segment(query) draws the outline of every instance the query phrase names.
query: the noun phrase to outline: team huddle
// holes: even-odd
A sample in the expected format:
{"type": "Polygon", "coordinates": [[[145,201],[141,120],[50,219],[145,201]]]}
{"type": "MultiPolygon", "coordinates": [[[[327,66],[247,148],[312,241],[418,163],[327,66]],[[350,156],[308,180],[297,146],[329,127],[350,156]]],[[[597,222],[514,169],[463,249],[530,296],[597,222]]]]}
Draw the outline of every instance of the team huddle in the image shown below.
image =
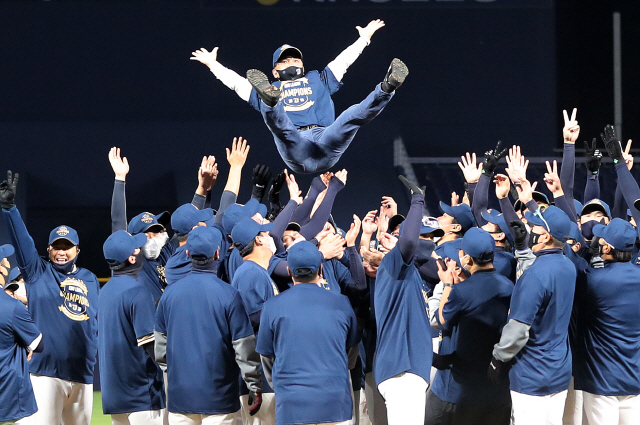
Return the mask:
{"type": "Polygon", "coordinates": [[[364,101],[335,118],[330,96],[340,87],[343,75],[384,22],[377,20],[358,30],[361,37],[321,72],[304,72],[300,50],[284,44],[273,55],[273,86],[262,72],[250,69],[246,79],[217,63],[217,49],[195,51],[192,58],[208,65],[216,77],[261,112],[285,164],[296,173],[317,173],[305,194],[288,170],[275,176],[264,164],[252,168],[252,198],[241,204],[237,198],[250,149],[247,141],[236,137],[226,151],[228,173],[215,210],[211,194],[218,185],[218,164],[214,156],[204,156],[198,170],[198,185],[191,201],[170,212],[143,212],[128,220],[125,188],[130,163],[115,146],[107,155],[115,176],[111,207],[112,232],[102,247],[112,276],[102,288],[95,274],[77,265],[81,236],[68,224],[51,230],[46,256],[41,258],[17,208],[18,176],[10,171],[0,186],[0,207],[10,244],[0,247],[3,290],[0,299],[0,424],[88,425],[91,419],[95,363],[98,356],[103,410],[115,425],[162,424],[368,424],[381,425],[494,424],[640,424],[640,244],[636,224],[640,218],[640,188],[631,173],[630,141],[624,150],[611,125],[600,135],[618,177],[613,208],[600,199],[601,154],[594,141],[586,146],[587,183],[582,204],[574,198],[575,144],[580,134],[575,112],[565,115],[563,163],[548,163],[544,181],[552,200],[527,179],[528,162],[518,146],[502,150],[500,142],[478,162],[475,153],[462,156],[459,165],[466,183],[463,197],[453,193],[449,204],[440,201],[441,216],[424,215],[425,189],[401,175],[411,199],[409,211],[401,215],[392,196],[382,196],[381,204],[341,228],[331,214],[347,179],[347,170],[330,172],[361,126],[379,114],[409,73],[405,64],[394,58],[385,78],[364,101]],[[501,211],[488,208],[492,183],[501,211]],[[506,158],[505,174],[496,171],[502,158],[506,158]],[[6,260],[15,253],[16,268],[6,260]]]}

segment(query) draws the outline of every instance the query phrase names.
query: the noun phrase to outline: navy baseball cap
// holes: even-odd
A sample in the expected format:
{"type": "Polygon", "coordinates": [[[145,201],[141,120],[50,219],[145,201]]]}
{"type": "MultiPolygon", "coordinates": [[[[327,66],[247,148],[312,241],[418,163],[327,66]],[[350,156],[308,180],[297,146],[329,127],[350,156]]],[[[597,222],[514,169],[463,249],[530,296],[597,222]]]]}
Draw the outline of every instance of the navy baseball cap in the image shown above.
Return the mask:
{"type": "Polygon", "coordinates": [[[465,232],[471,228],[476,226],[477,224],[470,207],[466,204],[462,204],[454,206],[450,206],[441,201],[439,205],[442,212],[454,217],[462,227],[462,231],[465,232]]]}
{"type": "Polygon", "coordinates": [[[189,252],[189,256],[193,258],[195,256],[202,256],[206,258],[210,258],[214,256],[215,253],[218,249],[222,241],[222,235],[218,229],[210,227],[200,226],[190,232],[186,244],[186,248],[189,252]]]}
{"type": "Polygon", "coordinates": [[[392,233],[396,228],[404,222],[405,218],[404,216],[400,214],[396,214],[389,219],[387,231],[388,233],[392,233]]]}
{"type": "Polygon", "coordinates": [[[494,252],[495,248],[495,242],[491,234],[484,230],[476,227],[468,230],[462,239],[462,241],[460,249],[473,258],[485,258],[488,252],[494,252]]]}
{"type": "Polygon", "coordinates": [[[604,239],[605,241],[616,249],[622,251],[630,251],[634,248],[637,236],[637,232],[630,223],[619,218],[614,218],[608,225],[596,224],[593,228],[593,232],[594,236],[604,239]]]}
{"type": "Polygon", "coordinates": [[[544,212],[540,213],[539,209],[535,214],[528,211],[525,214],[525,218],[531,226],[540,226],[557,239],[564,242],[569,238],[571,231],[571,221],[567,215],[560,209],[554,206],[549,206],[544,212]]]}
{"type": "Polygon", "coordinates": [[[433,233],[435,237],[440,237],[444,236],[444,230],[441,229],[437,218],[423,215],[421,222],[420,236],[426,234],[433,233]]]}
{"type": "Polygon", "coordinates": [[[494,224],[498,226],[501,232],[505,233],[507,239],[512,245],[514,242],[513,237],[505,220],[503,214],[496,210],[490,209],[481,213],[481,216],[488,222],[494,224]]]}
{"type": "Polygon", "coordinates": [[[149,231],[161,231],[165,229],[170,220],[170,214],[166,211],[156,215],[148,212],[144,212],[132,218],[128,225],[128,229],[132,234],[143,233],[149,231]]]}
{"type": "Polygon", "coordinates": [[[443,257],[453,260],[457,263],[458,267],[462,268],[460,261],[459,250],[461,249],[462,241],[464,239],[455,239],[457,240],[447,242],[442,245],[443,257]]]}
{"type": "Polygon", "coordinates": [[[5,245],[0,246],[0,259],[6,258],[14,254],[15,251],[13,246],[9,244],[5,244],[5,245]]]}
{"type": "Polygon", "coordinates": [[[176,234],[180,236],[188,234],[199,222],[205,222],[213,217],[213,211],[211,208],[207,208],[200,210],[190,203],[181,206],[171,215],[171,225],[176,234]]]}
{"type": "Polygon", "coordinates": [[[571,228],[569,236],[569,239],[573,239],[577,242],[582,243],[584,247],[585,240],[577,224],[572,221],[571,224],[571,228]]]}
{"type": "Polygon", "coordinates": [[[276,50],[273,55],[273,68],[283,55],[287,54],[292,57],[298,58],[302,60],[302,55],[301,51],[297,48],[288,44],[284,44],[277,49],[276,50]]]}
{"type": "Polygon", "coordinates": [[[262,225],[249,217],[244,218],[235,225],[231,234],[232,238],[238,249],[242,250],[261,232],[267,232],[273,229],[274,224],[270,223],[262,225]]]}
{"type": "Polygon", "coordinates": [[[227,234],[231,234],[235,225],[243,219],[253,217],[257,212],[263,217],[265,217],[267,212],[266,206],[260,203],[255,199],[251,198],[245,205],[237,204],[232,204],[226,209],[222,218],[222,226],[227,234]]]}
{"type": "Polygon", "coordinates": [[[65,225],[61,225],[52,230],[49,236],[49,240],[48,244],[51,245],[56,241],[60,239],[66,239],[74,245],[79,245],[79,240],[77,232],[72,228],[65,225]]]}
{"type": "Polygon", "coordinates": [[[307,241],[301,241],[289,249],[287,258],[288,266],[292,276],[297,277],[309,276],[316,273],[322,263],[322,255],[316,247],[316,246],[307,241]]]}
{"type": "Polygon", "coordinates": [[[144,233],[133,235],[123,230],[118,230],[109,236],[103,245],[103,251],[105,259],[112,264],[120,264],[125,262],[130,256],[134,254],[135,249],[140,248],[145,245],[147,238],[144,233]]]}
{"type": "Polygon", "coordinates": [[[599,199],[592,199],[583,206],[579,215],[580,216],[590,213],[594,211],[600,211],[605,214],[608,218],[612,218],[611,217],[610,207],[604,202],[599,199]]]}
{"type": "Polygon", "coordinates": [[[21,277],[21,272],[19,268],[17,267],[15,267],[10,271],[9,276],[9,280],[10,282],[19,280],[21,277]]]}
{"type": "Polygon", "coordinates": [[[574,204],[576,212],[582,211],[583,205],[581,202],[575,199],[574,200],[574,204]]]}
{"type": "MultiPolygon", "coordinates": [[[[543,203],[549,205],[553,205],[553,203],[549,201],[547,195],[541,192],[537,191],[532,191],[532,199],[537,203],[543,203]]],[[[517,211],[525,209],[526,207],[518,198],[514,203],[514,210],[517,211]]]]}
{"type": "Polygon", "coordinates": [[[5,284],[2,288],[3,290],[7,290],[13,292],[14,292],[19,288],[19,284],[16,282],[7,282],[9,283],[5,283],[5,284]]]}
{"type": "Polygon", "coordinates": [[[293,222],[289,222],[285,230],[288,231],[294,231],[299,232],[301,229],[301,227],[299,223],[293,222]]]}

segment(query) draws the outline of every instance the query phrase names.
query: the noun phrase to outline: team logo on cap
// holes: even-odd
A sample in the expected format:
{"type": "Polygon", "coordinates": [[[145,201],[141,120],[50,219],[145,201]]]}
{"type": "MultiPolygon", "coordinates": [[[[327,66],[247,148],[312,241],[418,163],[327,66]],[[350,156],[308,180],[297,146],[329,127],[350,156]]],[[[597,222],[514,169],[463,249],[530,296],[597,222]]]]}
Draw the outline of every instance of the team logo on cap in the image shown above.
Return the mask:
{"type": "Polygon", "coordinates": [[[60,283],[60,295],[64,300],[62,305],[57,308],[70,319],[76,321],[83,321],[88,320],[87,310],[90,305],[87,297],[88,293],[87,287],[83,281],[75,278],[67,278],[66,280],[60,283]]]}
{"type": "Polygon", "coordinates": [[[146,213],[142,216],[141,220],[143,223],[148,224],[153,222],[153,218],[150,214],[146,213]]]}
{"type": "Polygon", "coordinates": [[[66,226],[61,226],[56,232],[56,234],[63,237],[69,234],[70,232],[66,226]]]}

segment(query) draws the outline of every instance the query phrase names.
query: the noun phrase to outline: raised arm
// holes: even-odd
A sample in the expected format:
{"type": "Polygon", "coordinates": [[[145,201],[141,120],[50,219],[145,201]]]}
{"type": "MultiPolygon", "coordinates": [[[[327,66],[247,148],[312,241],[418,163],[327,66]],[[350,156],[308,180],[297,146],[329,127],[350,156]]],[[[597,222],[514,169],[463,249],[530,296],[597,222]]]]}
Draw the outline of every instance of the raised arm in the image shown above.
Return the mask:
{"type": "Polygon", "coordinates": [[[318,197],[321,192],[327,189],[327,186],[333,174],[331,173],[325,173],[324,175],[315,177],[312,181],[306,197],[303,202],[294,213],[291,219],[291,221],[295,222],[303,226],[310,220],[311,213],[318,197]]]}
{"type": "Polygon", "coordinates": [[[347,170],[341,170],[335,174],[331,179],[326,194],[322,202],[309,221],[309,222],[301,227],[300,234],[305,237],[306,240],[309,240],[316,236],[323,228],[325,224],[328,220],[333,206],[333,203],[338,192],[344,188],[346,184],[347,174],[347,170]]]}
{"type": "Polygon", "coordinates": [[[0,183],[0,203],[11,243],[15,249],[15,256],[26,282],[31,278],[36,271],[36,267],[40,264],[38,254],[33,240],[29,234],[18,210],[15,204],[15,199],[19,174],[13,175],[9,169],[7,172],[7,179],[0,183]]]}
{"type": "Polygon", "coordinates": [[[210,192],[217,179],[218,171],[214,156],[204,156],[201,162],[201,164],[198,170],[198,186],[191,203],[198,209],[204,209],[206,205],[207,194],[210,192]]]}
{"type": "MultiPolygon", "coordinates": [[[[613,208],[611,210],[612,218],[620,218],[626,221],[627,219],[627,211],[628,206],[623,197],[621,185],[617,182],[613,208]]],[[[623,152],[623,158],[629,171],[633,168],[634,161],[634,157],[630,153],[632,141],[633,140],[629,139],[626,146],[625,150],[623,152]]]]}
{"type": "Polygon", "coordinates": [[[403,225],[403,229],[398,239],[398,245],[404,264],[411,264],[419,243],[419,237],[422,220],[422,216],[424,204],[424,190],[407,180],[404,176],[399,176],[403,184],[411,190],[412,198],[410,208],[403,225]]]}
{"type": "Polygon", "coordinates": [[[195,60],[207,65],[214,76],[230,89],[235,91],[240,98],[245,101],[249,101],[252,89],[252,87],[248,80],[235,72],[221,65],[217,60],[218,47],[214,47],[210,52],[204,48],[194,51],[190,60],[195,60]]]}
{"type": "Polygon", "coordinates": [[[351,225],[345,236],[345,240],[347,245],[346,253],[349,260],[348,271],[349,271],[347,279],[345,280],[346,285],[356,290],[362,291],[367,289],[366,277],[363,264],[358,254],[355,243],[359,233],[361,225],[361,220],[354,213],[353,217],[354,221],[351,225]]]}
{"type": "Polygon", "coordinates": [[[327,66],[338,81],[341,81],[348,68],[349,68],[361,54],[365,47],[369,45],[372,35],[379,29],[385,25],[384,21],[377,19],[372,21],[365,27],[355,26],[360,36],[356,42],[351,45],[342,52],[332,61],[327,66]]]}
{"type": "Polygon", "coordinates": [[[575,143],[579,135],[580,128],[576,119],[577,108],[574,108],[570,119],[567,112],[563,110],[564,123],[563,132],[564,147],[563,152],[563,158],[559,177],[568,203],[576,215],[573,192],[575,175],[575,143]]]}
{"type": "Polygon", "coordinates": [[[601,162],[602,154],[596,147],[596,138],[593,137],[591,147],[585,140],[584,144],[586,153],[585,163],[587,171],[587,178],[583,200],[584,205],[592,199],[600,199],[600,186],[598,177],[601,162]]]}
{"type": "Polygon", "coordinates": [[[126,177],[129,171],[129,166],[127,158],[120,156],[120,148],[112,147],[108,155],[109,161],[114,172],[115,176],[114,187],[112,196],[111,211],[112,233],[121,230],[127,230],[126,204],[125,185],[126,177]]]}
{"type": "Polygon", "coordinates": [[[230,205],[236,202],[239,190],[242,170],[247,158],[250,147],[242,137],[233,139],[231,150],[226,149],[227,160],[230,166],[227,182],[222,194],[220,204],[214,223],[221,225],[224,212],[230,205]]]}
{"type": "Polygon", "coordinates": [[[577,217],[574,213],[574,209],[570,207],[567,199],[563,191],[558,174],[557,165],[557,161],[553,160],[553,165],[548,161],[546,161],[547,173],[543,176],[548,189],[553,195],[556,206],[565,212],[570,219],[575,223],[577,223],[577,217]]]}
{"type": "Polygon", "coordinates": [[[284,246],[282,243],[282,236],[288,224],[291,220],[291,216],[295,210],[302,201],[301,192],[293,175],[289,176],[285,170],[285,177],[289,191],[290,196],[290,200],[274,221],[274,226],[270,233],[270,234],[274,240],[276,247],[276,252],[281,252],[285,250],[284,246]]]}

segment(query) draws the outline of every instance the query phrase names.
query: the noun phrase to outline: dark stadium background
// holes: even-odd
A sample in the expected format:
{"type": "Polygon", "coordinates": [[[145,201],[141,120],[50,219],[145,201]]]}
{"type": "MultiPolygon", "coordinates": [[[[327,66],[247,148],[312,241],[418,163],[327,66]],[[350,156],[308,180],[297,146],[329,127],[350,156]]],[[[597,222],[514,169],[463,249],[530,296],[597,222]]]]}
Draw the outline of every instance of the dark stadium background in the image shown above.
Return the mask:
{"type": "MultiPolygon", "coordinates": [[[[500,140],[521,145],[526,156],[557,157],[561,146],[562,109],[576,107],[582,131],[579,143],[598,134],[605,124],[613,121],[612,11],[620,10],[622,19],[623,139],[640,133],[637,71],[640,7],[632,2],[596,2],[537,0],[454,1],[350,0],[280,0],[270,7],[256,0],[154,1],[0,1],[0,171],[9,168],[21,174],[17,202],[40,252],[44,254],[49,231],[58,224],[68,224],[79,230],[82,252],[78,263],[103,277],[109,274],[102,256],[102,243],[110,232],[109,211],[113,177],[106,155],[111,146],[120,146],[132,166],[126,190],[130,217],[141,211],[161,212],[189,201],[197,185],[196,172],[202,155],[216,154],[221,172],[213,197],[219,199],[228,168],[223,152],[234,136],[248,137],[251,147],[239,201],[249,198],[251,170],[256,163],[265,163],[275,170],[284,168],[261,116],[215,79],[205,66],[188,59],[195,48],[220,46],[219,61],[242,74],[251,67],[269,71],[272,52],[284,42],[302,48],[306,69],[320,69],[357,38],[356,26],[378,17],[387,22],[344,78],[344,86],[334,97],[337,113],[364,98],[381,79],[392,57],[404,59],[411,74],[383,114],[361,130],[337,166],[349,169],[348,187],[338,196],[335,217],[339,226],[348,227],[351,211],[361,215],[378,205],[381,195],[394,195],[404,212],[408,199],[393,165],[393,139],[401,136],[411,157],[453,157],[470,150],[480,154],[500,140]]],[[[439,194],[462,189],[462,175],[455,165],[415,166],[418,179],[439,194]],[[440,166],[449,177],[434,182],[432,170],[440,166]]],[[[612,176],[604,178],[603,198],[612,199],[612,176]]],[[[584,174],[580,165],[575,191],[581,187],[584,174]]],[[[6,242],[6,232],[2,226],[1,239],[6,242]]],[[[309,177],[298,179],[307,186],[309,177]]]]}

